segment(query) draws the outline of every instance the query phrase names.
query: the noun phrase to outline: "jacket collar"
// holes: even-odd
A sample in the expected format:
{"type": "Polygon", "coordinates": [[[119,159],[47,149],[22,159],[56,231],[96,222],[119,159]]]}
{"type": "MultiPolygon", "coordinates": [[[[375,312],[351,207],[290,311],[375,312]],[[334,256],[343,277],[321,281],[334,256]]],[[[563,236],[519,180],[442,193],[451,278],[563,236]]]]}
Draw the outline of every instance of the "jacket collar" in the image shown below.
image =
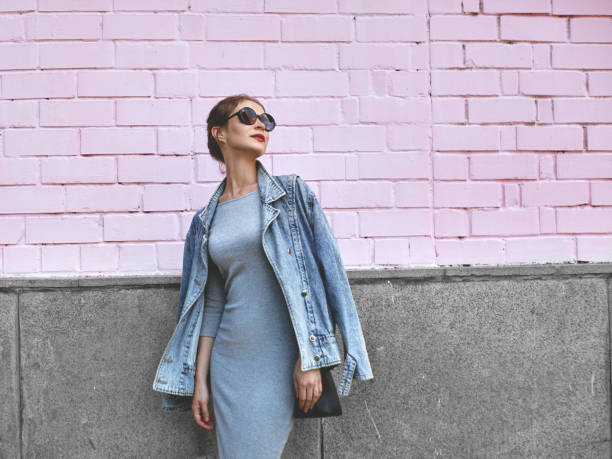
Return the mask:
{"type": "MultiPolygon", "coordinates": [[[[282,186],[278,182],[267,170],[257,158],[256,161],[257,180],[261,199],[264,203],[268,204],[284,196],[286,193],[282,186]]],[[[204,210],[200,212],[199,217],[202,223],[204,233],[208,232],[219,198],[224,191],[226,185],[227,175],[219,184],[210,199],[204,210]]]]}

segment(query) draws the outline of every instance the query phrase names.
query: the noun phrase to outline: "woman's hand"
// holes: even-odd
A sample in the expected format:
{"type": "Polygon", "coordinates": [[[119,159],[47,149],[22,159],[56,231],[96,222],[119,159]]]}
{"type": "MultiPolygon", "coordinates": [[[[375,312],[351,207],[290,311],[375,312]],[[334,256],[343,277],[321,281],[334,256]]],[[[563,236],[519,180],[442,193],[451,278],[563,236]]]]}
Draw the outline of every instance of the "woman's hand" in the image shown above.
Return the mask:
{"type": "Polygon", "coordinates": [[[214,429],[214,423],[215,419],[210,416],[209,413],[208,407],[210,399],[210,393],[206,382],[198,382],[196,377],[193,400],[192,401],[192,410],[196,424],[205,429],[210,430],[214,429]]]}
{"type": "Polygon", "coordinates": [[[296,394],[300,401],[300,408],[305,414],[309,411],[319,399],[322,393],[322,382],[320,368],[304,371],[301,370],[301,356],[298,356],[298,360],[295,367],[294,374],[294,386],[296,394]]]}

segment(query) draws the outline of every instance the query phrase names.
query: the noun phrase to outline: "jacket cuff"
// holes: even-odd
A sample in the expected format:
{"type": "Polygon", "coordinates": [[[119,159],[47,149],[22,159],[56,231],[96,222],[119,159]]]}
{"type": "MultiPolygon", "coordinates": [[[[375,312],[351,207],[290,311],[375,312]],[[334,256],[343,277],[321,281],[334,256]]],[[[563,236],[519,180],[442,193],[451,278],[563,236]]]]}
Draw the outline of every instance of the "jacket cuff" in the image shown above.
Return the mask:
{"type": "Polygon", "coordinates": [[[347,353],[346,355],[343,375],[342,375],[338,389],[338,394],[345,396],[349,394],[351,384],[356,366],[356,361],[351,355],[347,353]]]}

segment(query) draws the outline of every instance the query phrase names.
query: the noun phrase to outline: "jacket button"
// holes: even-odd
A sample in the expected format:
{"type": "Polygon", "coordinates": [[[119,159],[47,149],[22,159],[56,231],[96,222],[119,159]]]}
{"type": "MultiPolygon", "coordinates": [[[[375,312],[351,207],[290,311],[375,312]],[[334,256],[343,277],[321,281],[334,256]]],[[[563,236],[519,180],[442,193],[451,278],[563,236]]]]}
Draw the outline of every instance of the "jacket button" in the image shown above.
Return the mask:
{"type": "Polygon", "coordinates": [[[320,354],[319,356],[318,354],[314,356],[314,360],[316,361],[320,360],[320,354]]]}
{"type": "Polygon", "coordinates": [[[292,249],[288,248],[288,253],[291,254],[291,250],[292,249]]]}
{"type": "Polygon", "coordinates": [[[301,293],[302,296],[306,296],[307,295],[307,291],[306,290],[302,290],[301,293]]]}
{"type": "Polygon", "coordinates": [[[310,336],[310,341],[315,341],[316,339],[317,338],[313,335],[310,336]]]}

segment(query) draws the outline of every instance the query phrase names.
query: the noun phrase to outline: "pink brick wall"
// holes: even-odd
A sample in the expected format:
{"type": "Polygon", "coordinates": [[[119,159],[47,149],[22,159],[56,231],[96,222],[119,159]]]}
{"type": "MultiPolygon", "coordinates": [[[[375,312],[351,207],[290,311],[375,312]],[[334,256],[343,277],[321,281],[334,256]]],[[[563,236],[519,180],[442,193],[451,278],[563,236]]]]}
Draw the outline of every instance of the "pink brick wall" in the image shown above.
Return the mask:
{"type": "Polygon", "coordinates": [[[323,0],[304,2],[273,0],[218,2],[207,0],[0,0],[0,275],[94,273],[169,273],[180,269],[184,236],[194,211],[205,205],[222,175],[206,150],[205,119],[211,107],[222,97],[243,91],[259,98],[279,121],[263,163],[275,174],[297,172],[312,185],[328,215],[348,267],[364,267],[593,261],[612,261],[612,2],[608,0],[323,0]]]}

